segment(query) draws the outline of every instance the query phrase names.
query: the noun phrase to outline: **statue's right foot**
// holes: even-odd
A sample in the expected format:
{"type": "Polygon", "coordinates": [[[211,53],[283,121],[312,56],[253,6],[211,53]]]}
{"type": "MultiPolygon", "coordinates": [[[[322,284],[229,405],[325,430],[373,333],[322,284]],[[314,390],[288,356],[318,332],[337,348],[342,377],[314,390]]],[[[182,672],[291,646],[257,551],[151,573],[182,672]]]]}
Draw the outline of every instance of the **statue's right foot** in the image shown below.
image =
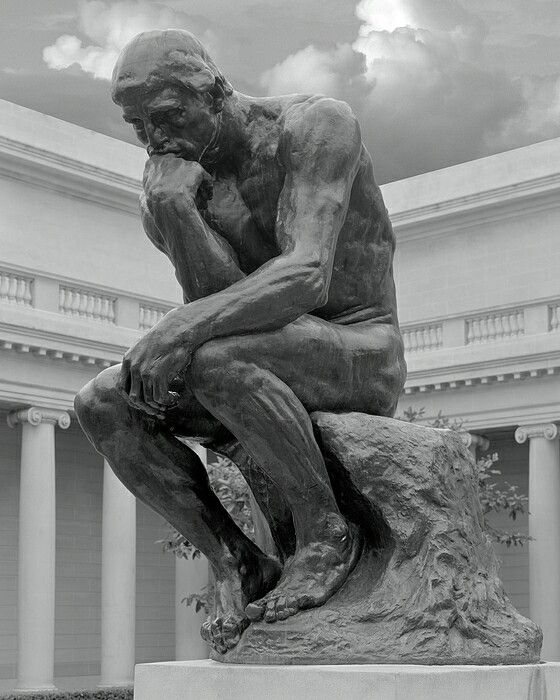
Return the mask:
{"type": "Polygon", "coordinates": [[[214,585],[214,611],[203,624],[201,628],[201,637],[218,652],[222,654],[235,647],[240,640],[241,636],[250,623],[245,610],[246,606],[252,601],[261,597],[273,588],[280,576],[281,568],[278,562],[271,558],[263,556],[257,569],[250,573],[241,574],[235,569],[230,569],[227,574],[216,578],[214,585]]]}

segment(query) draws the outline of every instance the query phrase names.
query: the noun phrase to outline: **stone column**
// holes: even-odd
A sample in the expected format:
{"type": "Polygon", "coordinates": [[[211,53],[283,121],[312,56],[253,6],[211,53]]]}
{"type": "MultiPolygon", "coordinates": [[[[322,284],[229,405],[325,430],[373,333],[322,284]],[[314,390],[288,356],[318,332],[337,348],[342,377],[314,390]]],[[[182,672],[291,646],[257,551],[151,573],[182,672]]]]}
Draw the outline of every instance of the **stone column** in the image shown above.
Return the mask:
{"type": "Polygon", "coordinates": [[[10,427],[22,423],[18,551],[18,673],[17,690],[38,691],[54,689],[55,562],[56,539],[55,458],[55,424],[64,429],[70,426],[70,418],[67,412],[48,408],[33,407],[10,413],[7,420],[10,427]]]}
{"type": "Polygon", "coordinates": [[[529,438],[529,534],[534,540],[529,543],[530,589],[530,617],[541,626],[544,635],[541,659],[545,661],[560,661],[560,460],[560,456],[557,427],[554,423],[519,426],[515,433],[515,440],[521,444],[529,438]]]}
{"type": "Polygon", "coordinates": [[[204,611],[196,612],[194,605],[188,606],[183,601],[189,594],[199,592],[209,581],[208,568],[208,562],[203,556],[194,560],[180,558],[176,558],[175,573],[175,660],[184,661],[208,658],[208,647],[200,635],[200,627],[206,616],[204,611]]]}
{"type": "Polygon", "coordinates": [[[117,478],[108,463],[104,460],[102,527],[102,589],[101,612],[101,674],[100,687],[126,686],[132,685],[135,659],[136,549],[136,499],[117,478]]]}
{"type": "MultiPolygon", "coordinates": [[[[194,560],[181,558],[176,558],[175,565],[175,659],[179,661],[201,659],[208,658],[208,648],[200,635],[200,627],[205,618],[205,612],[195,613],[195,606],[187,606],[183,600],[190,594],[200,591],[209,581],[208,563],[206,558],[203,556],[194,560]]],[[[188,441],[188,446],[196,452],[205,465],[207,460],[207,452],[205,448],[195,443],[188,441]]]]}

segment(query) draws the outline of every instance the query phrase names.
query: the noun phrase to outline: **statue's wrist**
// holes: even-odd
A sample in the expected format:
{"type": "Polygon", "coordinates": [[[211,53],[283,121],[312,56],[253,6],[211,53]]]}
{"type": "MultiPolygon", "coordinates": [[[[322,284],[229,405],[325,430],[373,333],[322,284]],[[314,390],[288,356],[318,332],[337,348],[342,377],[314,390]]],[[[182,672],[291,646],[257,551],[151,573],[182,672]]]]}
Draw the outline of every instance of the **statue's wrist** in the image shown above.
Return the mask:
{"type": "Polygon", "coordinates": [[[183,347],[187,346],[192,349],[196,349],[212,338],[205,330],[209,325],[195,319],[187,306],[182,307],[178,307],[169,312],[167,316],[174,329],[173,333],[176,345],[183,347]]]}
{"type": "Polygon", "coordinates": [[[146,203],[149,210],[156,222],[164,220],[170,216],[176,218],[183,220],[191,216],[199,214],[194,195],[187,192],[162,192],[156,191],[146,195],[146,203]]]}

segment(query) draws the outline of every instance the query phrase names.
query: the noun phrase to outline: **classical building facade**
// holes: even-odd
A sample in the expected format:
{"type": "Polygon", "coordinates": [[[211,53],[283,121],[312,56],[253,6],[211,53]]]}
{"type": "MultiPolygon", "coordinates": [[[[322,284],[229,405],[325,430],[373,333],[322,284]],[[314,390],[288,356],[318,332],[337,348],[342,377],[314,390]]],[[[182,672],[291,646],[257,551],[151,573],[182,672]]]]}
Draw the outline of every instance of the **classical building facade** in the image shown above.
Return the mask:
{"type": "MultiPolygon", "coordinates": [[[[181,298],[170,263],[145,239],[136,208],[145,153],[140,149],[6,102],[0,102],[0,479],[0,679],[4,687],[48,688],[70,677],[77,686],[90,682],[111,685],[130,682],[134,662],[204,656],[206,651],[198,636],[199,621],[180,599],[204,585],[205,565],[177,562],[156,542],[166,535],[166,523],[129,495],[85,439],[71,411],[74,393],[103,368],[120,361],[124,350],[181,298]]],[[[560,463],[556,422],[560,420],[560,250],[555,242],[560,223],[560,143],[558,139],[383,186],[384,196],[397,233],[396,280],[410,375],[399,408],[424,409],[427,419],[439,413],[462,418],[474,451],[477,446],[499,452],[503,477],[529,494],[531,515],[515,524],[535,536],[530,547],[501,551],[504,584],[518,608],[545,627],[545,658],[560,660],[560,463]]]]}

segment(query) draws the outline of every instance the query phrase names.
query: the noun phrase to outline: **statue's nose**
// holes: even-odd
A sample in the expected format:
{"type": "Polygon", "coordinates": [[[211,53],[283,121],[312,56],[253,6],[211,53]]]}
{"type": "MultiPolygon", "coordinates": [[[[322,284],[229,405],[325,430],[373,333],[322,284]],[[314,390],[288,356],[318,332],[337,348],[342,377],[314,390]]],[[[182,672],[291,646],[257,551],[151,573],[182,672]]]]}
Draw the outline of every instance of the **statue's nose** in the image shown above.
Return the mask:
{"type": "Polygon", "coordinates": [[[149,121],[145,121],[145,131],[148,138],[149,147],[155,151],[160,150],[169,140],[164,132],[161,127],[153,124],[149,121]]]}

